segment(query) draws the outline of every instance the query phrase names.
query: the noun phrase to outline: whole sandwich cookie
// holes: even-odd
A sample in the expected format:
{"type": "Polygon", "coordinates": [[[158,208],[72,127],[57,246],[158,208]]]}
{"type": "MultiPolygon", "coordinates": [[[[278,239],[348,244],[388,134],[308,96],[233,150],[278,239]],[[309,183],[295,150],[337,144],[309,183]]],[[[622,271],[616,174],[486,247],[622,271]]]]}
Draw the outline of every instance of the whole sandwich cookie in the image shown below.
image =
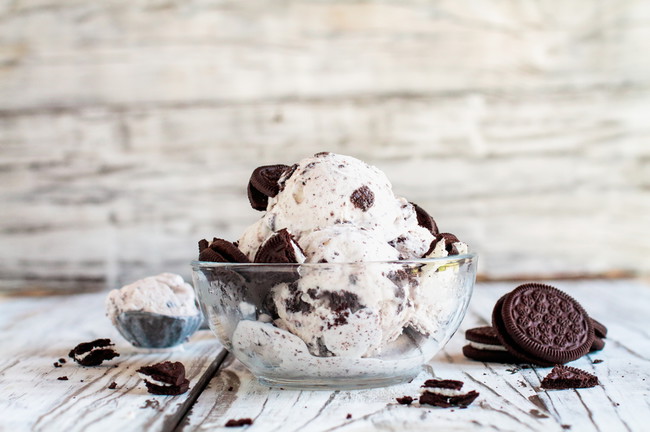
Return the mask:
{"type": "Polygon", "coordinates": [[[455,380],[444,380],[432,379],[425,382],[421,389],[421,395],[419,399],[420,404],[426,404],[444,408],[451,407],[466,407],[472,403],[479,395],[477,391],[463,392],[462,389],[464,382],[455,380]]]}
{"type": "Polygon", "coordinates": [[[145,380],[145,384],[149,393],[160,395],[178,395],[186,392],[189,388],[189,380],[185,378],[185,368],[183,364],[179,362],[172,362],[167,361],[139,368],[136,372],[145,380]]]}
{"type": "Polygon", "coordinates": [[[579,303],[567,294],[549,285],[532,283],[522,285],[498,300],[493,310],[492,319],[498,338],[510,353],[522,361],[542,366],[549,366],[566,363],[577,359],[589,352],[594,340],[594,331],[591,319],[579,303]]]}
{"type": "Polygon", "coordinates": [[[462,348],[463,354],[467,357],[474,360],[485,362],[512,363],[517,363],[520,361],[509,353],[505,347],[501,343],[494,328],[490,326],[484,326],[470,329],[466,331],[465,338],[469,343],[462,348]]]}

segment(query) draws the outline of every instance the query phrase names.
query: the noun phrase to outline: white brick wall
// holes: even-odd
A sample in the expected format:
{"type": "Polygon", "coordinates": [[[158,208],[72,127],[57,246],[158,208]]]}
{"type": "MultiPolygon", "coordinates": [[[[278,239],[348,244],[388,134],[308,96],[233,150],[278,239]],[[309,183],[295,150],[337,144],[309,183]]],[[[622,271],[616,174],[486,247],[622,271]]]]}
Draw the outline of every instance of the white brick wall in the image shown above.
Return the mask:
{"type": "Polygon", "coordinates": [[[650,272],[650,4],[642,1],[405,1],[363,2],[339,1],[124,1],[27,0],[0,4],[0,287],[89,288],[114,285],[164,269],[188,274],[187,262],[195,256],[196,240],[217,235],[233,239],[259,215],[248,207],[244,189],[250,171],[260,164],[292,161],[318,151],[327,150],[354,155],[379,166],[393,179],[395,190],[428,209],[443,228],[456,233],[481,253],[480,272],[495,277],[619,271],[650,272]]]}

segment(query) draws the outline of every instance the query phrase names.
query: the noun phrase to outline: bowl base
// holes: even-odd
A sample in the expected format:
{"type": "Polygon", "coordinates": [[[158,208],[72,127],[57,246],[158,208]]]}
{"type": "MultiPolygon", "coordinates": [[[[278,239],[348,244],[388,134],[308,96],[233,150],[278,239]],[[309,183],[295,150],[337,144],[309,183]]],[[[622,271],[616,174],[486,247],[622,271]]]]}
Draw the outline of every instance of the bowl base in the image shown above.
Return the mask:
{"type": "Polygon", "coordinates": [[[325,390],[329,391],[336,390],[346,390],[365,389],[390,386],[409,382],[417,376],[417,372],[407,375],[386,377],[352,378],[347,377],[335,378],[302,378],[293,380],[285,378],[273,378],[258,376],[257,379],[261,385],[266,386],[285,389],[304,390],[325,390]]]}

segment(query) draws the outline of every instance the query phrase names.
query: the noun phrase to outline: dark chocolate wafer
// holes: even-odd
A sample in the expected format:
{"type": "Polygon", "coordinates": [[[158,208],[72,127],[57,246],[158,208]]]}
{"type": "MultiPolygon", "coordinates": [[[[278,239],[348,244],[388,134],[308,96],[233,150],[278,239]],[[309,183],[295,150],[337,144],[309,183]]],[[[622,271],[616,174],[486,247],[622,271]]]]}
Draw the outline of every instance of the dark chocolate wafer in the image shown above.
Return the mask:
{"type": "Polygon", "coordinates": [[[608,330],[606,326],[596,320],[592,318],[590,318],[592,325],[594,329],[595,336],[601,338],[606,338],[607,336],[608,330]]]}
{"type": "Polygon", "coordinates": [[[515,342],[511,341],[509,335],[505,330],[500,330],[504,327],[501,321],[501,312],[503,303],[508,294],[506,294],[497,301],[494,307],[492,316],[493,326],[497,332],[498,337],[502,344],[512,356],[518,360],[518,363],[525,363],[536,364],[542,366],[553,366],[554,363],[533,358],[519,348],[515,342]]]}
{"type": "Polygon", "coordinates": [[[541,387],[545,389],[564,389],[587,388],[593,387],[599,384],[599,381],[597,377],[583,370],[569,366],[559,365],[552,369],[550,373],[542,380],[541,387]]]}
{"type": "Polygon", "coordinates": [[[304,260],[304,254],[302,250],[291,234],[286,229],[282,229],[267,239],[259,249],[255,255],[254,262],[259,263],[298,263],[304,260]]]}
{"type": "Polygon", "coordinates": [[[600,337],[594,337],[594,340],[590,348],[589,352],[593,352],[602,350],[603,349],[605,345],[605,341],[600,337]]]}
{"type": "Polygon", "coordinates": [[[174,362],[167,361],[148,366],[143,366],[136,371],[144,378],[146,387],[149,393],[161,395],[178,395],[186,392],[189,388],[189,381],[185,376],[185,368],[183,364],[179,362],[174,362]]]}
{"type": "Polygon", "coordinates": [[[439,232],[437,225],[434,219],[422,208],[415,203],[411,202],[410,204],[413,205],[414,209],[416,213],[417,220],[419,225],[429,230],[432,234],[432,235],[436,236],[439,232]]]}
{"type": "Polygon", "coordinates": [[[269,165],[256,168],[251,175],[248,186],[248,196],[252,207],[257,210],[266,210],[269,197],[274,197],[279,193],[280,187],[278,182],[283,173],[290,168],[286,165],[278,164],[276,165],[269,165]]]}
{"type": "Polygon", "coordinates": [[[206,247],[204,247],[208,241],[204,239],[198,242],[200,251],[199,258],[200,261],[237,263],[246,263],[250,262],[247,256],[236,246],[232,243],[226,240],[218,238],[214,238],[212,242],[206,247]]]}
{"type": "Polygon", "coordinates": [[[460,241],[454,234],[448,233],[438,233],[435,238],[430,245],[429,250],[423,255],[425,256],[429,255],[436,247],[440,241],[445,240],[445,249],[449,256],[454,255],[460,254],[454,244],[455,243],[460,241]]]}
{"type": "Polygon", "coordinates": [[[511,363],[517,363],[520,361],[507,351],[498,338],[496,330],[490,326],[484,326],[470,329],[465,332],[465,337],[469,343],[462,348],[463,354],[467,357],[474,360],[486,362],[511,363]]]}
{"type": "Polygon", "coordinates": [[[502,343],[510,352],[517,356],[543,366],[566,363],[582,356],[588,352],[593,342],[594,333],[591,321],[581,305],[569,295],[549,285],[532,283],[521,285],[500,299],[495,306],[493,313],[493,324],[502,343]]]}

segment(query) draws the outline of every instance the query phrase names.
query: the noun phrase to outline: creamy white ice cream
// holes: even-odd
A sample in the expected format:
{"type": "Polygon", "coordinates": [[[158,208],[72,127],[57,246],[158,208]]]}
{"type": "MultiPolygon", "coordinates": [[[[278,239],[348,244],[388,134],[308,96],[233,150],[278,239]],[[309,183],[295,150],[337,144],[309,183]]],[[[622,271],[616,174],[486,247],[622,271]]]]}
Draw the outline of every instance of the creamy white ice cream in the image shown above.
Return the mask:
{"type": "Polygon", "coordinates": [[[180,275],[169,273],[161,273],[161,274],[145,278],[111,291],[108,295],[106,301],[106,314],[116,326],[118,314],[129,311],[140,311],[172,316],[193,316],[199,313],[195,300],[195,295],[192,286],[185,282],[180,275]]]}
{"type": "Polygon", "coordinates": [[[238,246],[252,261],[263,243],[276,232],[286,229],[304,252],[304,264],[299,269],[299,276],[294,281],[278,283],[270,289],[270,300],[276,315],[272,324],[266,314],[263,327],[255,327],[242,321],[233,335],[233,347],[242,349],[263,333],[283,334],[276,342],[289,344],[285,348],[302,356],[356,358],[375,357],[398,344],[407,328],[425,337],[435,337],[446,325],[460,304],[454,288],[458,282],[453,268],[442,269],[437,266],[403,266],[396,261],[422,258],[426,253],[430,257],[446,257],[453,246],[454,252],[467,253],[467,246],[460,241],[448,246],[445,239],[438,241],[435,248],[429,252],[435,238],[430,230],[419,225],[415,207],[405,199],[394,195],[390,181],[380,170],[352,157],[328,153],[322,153],[302,160],[283,173],[278,182],[279,194],[269,198],[265,214],[245,231],[238,241],[238,246]],[[331,271],[327,264],[339,265],[336,271],[331,271]],[[247,325],[247,331],[242,333],[241,325],[247,325]]]}

